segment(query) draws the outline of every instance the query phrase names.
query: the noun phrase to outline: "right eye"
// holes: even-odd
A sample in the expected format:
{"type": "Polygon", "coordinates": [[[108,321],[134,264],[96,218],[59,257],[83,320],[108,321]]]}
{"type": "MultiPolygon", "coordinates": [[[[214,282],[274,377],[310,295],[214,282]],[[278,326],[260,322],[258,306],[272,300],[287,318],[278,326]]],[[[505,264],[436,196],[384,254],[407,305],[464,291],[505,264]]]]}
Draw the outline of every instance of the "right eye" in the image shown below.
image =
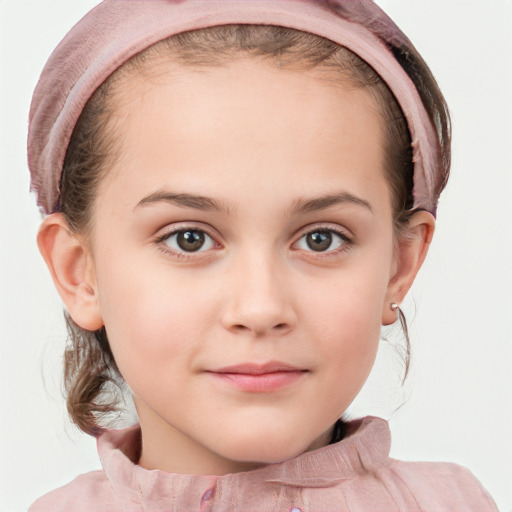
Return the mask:
{"type": "Polygon", "coordinates": [[[296,244],[298,249],[320,253],[336,253],[350,246],[351,241],[343,232],[330,228],[320,228],[307,232],[300,238],[296,244]]]}
{"type": "Polygon", "coordinates": [[[179,253],[188,253],[201,252],[215,248],[215,242],[208,234],[201,230],[191,229],[182,229],[173,232],[161,240],[166,245],[173,251],[179,253]]]}

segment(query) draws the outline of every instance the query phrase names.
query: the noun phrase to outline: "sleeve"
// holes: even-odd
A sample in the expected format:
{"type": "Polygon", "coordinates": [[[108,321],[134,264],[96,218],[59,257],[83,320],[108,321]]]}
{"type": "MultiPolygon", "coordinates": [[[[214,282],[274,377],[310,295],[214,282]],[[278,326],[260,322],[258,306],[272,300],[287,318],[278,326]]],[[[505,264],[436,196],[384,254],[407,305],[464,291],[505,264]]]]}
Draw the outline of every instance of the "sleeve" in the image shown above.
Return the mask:
{"type": "Polygon", "coordinates": [[[95,512],[121,510],[121,506],[117,500],[103,471],[93,471],[79,476],[68,484],[52,491],[35,501],[27,512],[91,512],[93,509],[95,512]]]}
{"type": "Polygon", "coordinates": [[[421,511],[450,512],[498,512],[497,506],[489,494],[476,477],[467,469],[456,464],[446,463],[411,462],[397,462],[393,466],[393,471],[403,482],[413,495],[421,511]]]}

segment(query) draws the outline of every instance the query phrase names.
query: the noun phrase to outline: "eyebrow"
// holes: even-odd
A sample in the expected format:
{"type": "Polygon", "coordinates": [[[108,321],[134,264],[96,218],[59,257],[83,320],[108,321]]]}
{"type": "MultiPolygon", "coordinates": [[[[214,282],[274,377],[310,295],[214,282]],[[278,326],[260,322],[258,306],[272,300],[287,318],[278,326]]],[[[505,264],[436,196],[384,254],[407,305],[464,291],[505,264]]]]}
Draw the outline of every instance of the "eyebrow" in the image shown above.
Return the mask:
{"type": "Polygon", "coordinates": [[[291,214],[305,214],[323,210],[332,206],[341,205],[347,203],[354,204],[363,207],[371,212],[374,212],[369,202],[362,198],[346,192],[340,192],[338,193],[330,194],[309,199],[305,198],[301,198],[294,201],[291,210],[291,214]]]}
{"type": "MultiPolygon", "coordinates": [[[[233,209],[229,204],[209,197],[185,193],[174,193],[167,191],[158,191],[145,197],[136,205],[135,209],[142,206],[152,205],[161,202],[167,202],[182,207],[206,211],[213,211],[226,214],[231,215],[233,209]]],[[[349,203],[361,206],[373,213],[373,210],[369,202],[352,194],[345,192],[334,193],[313,198],[300,198],[294,201],[290,209],[291,215],[310,213],[323,210],[333,206],[349,203]]]]}
{"type": "Polygon", "coordinates": [[[213,211],[223,213],[227,215],[231,214],[232,208],[228,204],[218,200],[204,196],[185,193],[174,193],[166,191],[158,191],[145,197],[136,205],[135,209],[142,206],[152,205],[161,202],[167,202],[182,207],[195,209],[205,211],[213,211]]]}

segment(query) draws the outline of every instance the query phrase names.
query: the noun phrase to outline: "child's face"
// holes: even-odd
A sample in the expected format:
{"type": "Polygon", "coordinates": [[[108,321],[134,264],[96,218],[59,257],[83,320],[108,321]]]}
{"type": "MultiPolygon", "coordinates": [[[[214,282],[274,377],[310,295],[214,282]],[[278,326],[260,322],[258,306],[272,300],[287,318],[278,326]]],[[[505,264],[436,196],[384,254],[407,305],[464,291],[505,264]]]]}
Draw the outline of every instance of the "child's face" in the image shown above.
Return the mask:
{"type": "Polygon", "coordinates": [[[132,78],[121,87],[115,135],[121,155],[101,183],[96,203],[91,245],[99,307],[119,369],[133,392],[143,431],[144,447],[141,464],[177,472],[227,473],[287,459],[328,442],[332,425],[356,396],[372,367],[377,348],[382,320],[394,298],[387,287],[395,268],[391,199],[384,171],[383,139],[376,105],[365,91],[351,89],[308,73],[281,69],[253,60],[197,70],[177,67],[150,79],[132,78]],[[242,375],[253,370],[239,366],[248,364],[258,368],[271,362],[264,376],[242,375]]]}

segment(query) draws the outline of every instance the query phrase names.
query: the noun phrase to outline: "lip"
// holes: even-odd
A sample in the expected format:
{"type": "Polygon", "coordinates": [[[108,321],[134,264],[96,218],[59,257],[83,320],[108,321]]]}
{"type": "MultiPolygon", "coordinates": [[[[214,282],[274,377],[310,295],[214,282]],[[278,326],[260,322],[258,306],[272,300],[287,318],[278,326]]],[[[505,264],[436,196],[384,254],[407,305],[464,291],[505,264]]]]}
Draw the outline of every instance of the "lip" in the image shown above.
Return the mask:
{"type": "Polygon", "coordinates": [[[267,393],[275,391],[291,385],[305,376],[308,372],[308,370],[277,361],[272,361],[264,364],[244,363],[236,365],[224,367],[208,371],[215,379],[246,392],[259,393],[267,393]]]}

